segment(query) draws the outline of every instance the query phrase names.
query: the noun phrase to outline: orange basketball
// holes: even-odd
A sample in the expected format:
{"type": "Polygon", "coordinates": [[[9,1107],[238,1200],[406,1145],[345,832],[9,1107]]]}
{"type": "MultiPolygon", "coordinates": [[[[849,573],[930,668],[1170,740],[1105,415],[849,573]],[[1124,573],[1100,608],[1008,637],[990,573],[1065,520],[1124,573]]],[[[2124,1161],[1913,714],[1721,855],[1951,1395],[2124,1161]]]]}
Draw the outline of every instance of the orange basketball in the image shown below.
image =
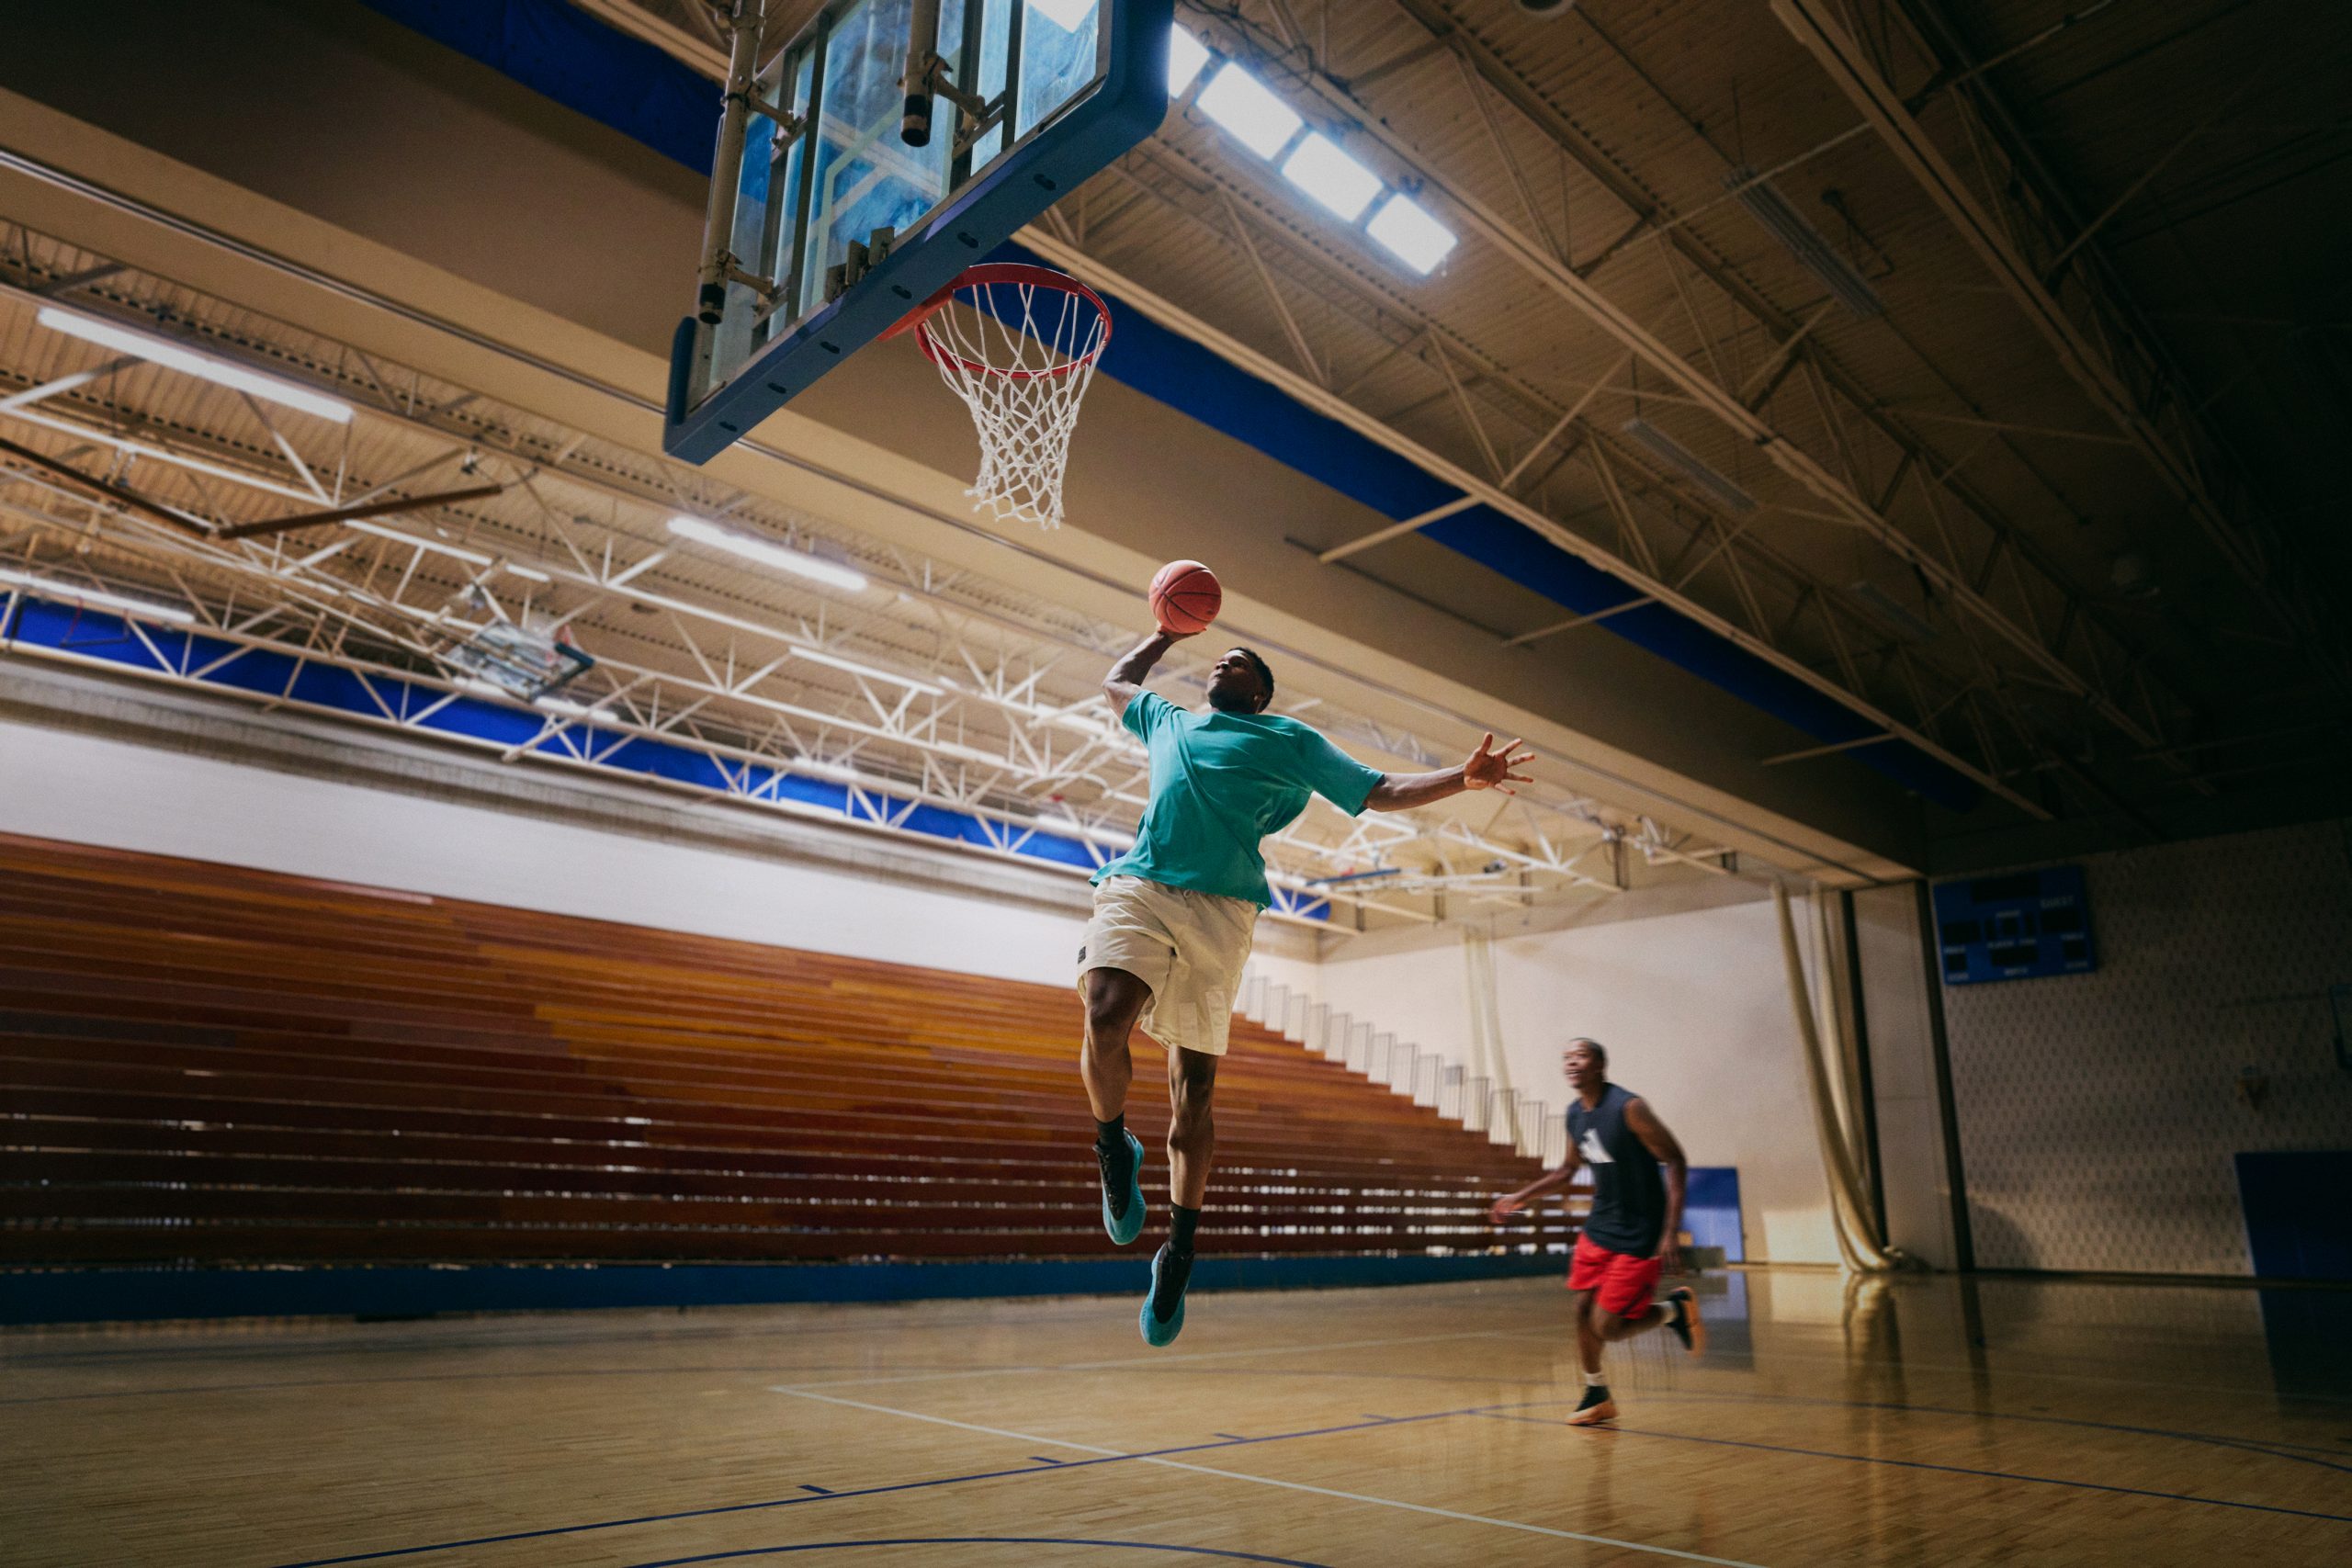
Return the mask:
{"type": "Polygon", "coordinates": [[[1148,604],[1157,623],[1167,631],[1191,635],[1206,629],[1219,613],[1222,602],[1221,584],[1206,566],[1194,560],[1177,560],[1163,567],[1154,577],[1148,592],[1148,604]]]}

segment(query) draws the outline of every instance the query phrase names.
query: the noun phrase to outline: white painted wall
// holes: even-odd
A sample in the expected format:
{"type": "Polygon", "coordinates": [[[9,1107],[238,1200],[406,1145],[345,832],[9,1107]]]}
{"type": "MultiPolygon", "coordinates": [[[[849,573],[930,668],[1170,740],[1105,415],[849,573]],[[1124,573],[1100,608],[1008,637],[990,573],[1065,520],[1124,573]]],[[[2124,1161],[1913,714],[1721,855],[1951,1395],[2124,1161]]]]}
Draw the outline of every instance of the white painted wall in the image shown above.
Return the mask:
{"type": "MultiPolygon", "coordinates": [[[[1835,1262],[1838,1256],[1772,905],[1757,902],[1514,937],[1498,936],[1495,959],[1507,1061],[1514,1087],[1563,1112],[1567,1092],[1556,1066],[1559,1047],[1578,1034],[1599,1039],[1611,1051],[1611,1077],[1652,1100],[1696,1164],[1735,1166],[1740,1170],[1747,1256],[1757,1261],[1835,1262]]],[[[1457,942],[1410,951],[1329,953],[1319,975],[1318,998],[1461,1061],[1470,1061],[1465,964],[1457,942]]]]}
{"type": "Polygon", "coordinates": [[[2238,1152],[2352,1148],[2352,1075],[2338,1065],[2330,987],[2352,981],[2352,818],[2100,854],[2084,860],[2098,967],[2094,973],[1944,987],[1943,999],[1975,1259],[1982,1268],[2243,1275],[2252,1271],[2233,1156],[2238,1152]],[[2259,1097],[2241,1091],[2249,1073],[2265,1086],[2259,1097]]]}
{"type": "MultiPolygon", "coordinates": [[[[978,894],[964,895],[821,867],[619,833],[469,803],[234,762],[189,751],[24,724],[0,722],[0,831],[205,861],[762,943],[1052,985],[1069,985],[1084,918],[978,894]]],[[[1312,962],[1262,951],[1258,963],[1280,982],[1307,985],[1312,962]]],[[[1261,930],[1261,948],[1279,938],[1261,930]]]]}

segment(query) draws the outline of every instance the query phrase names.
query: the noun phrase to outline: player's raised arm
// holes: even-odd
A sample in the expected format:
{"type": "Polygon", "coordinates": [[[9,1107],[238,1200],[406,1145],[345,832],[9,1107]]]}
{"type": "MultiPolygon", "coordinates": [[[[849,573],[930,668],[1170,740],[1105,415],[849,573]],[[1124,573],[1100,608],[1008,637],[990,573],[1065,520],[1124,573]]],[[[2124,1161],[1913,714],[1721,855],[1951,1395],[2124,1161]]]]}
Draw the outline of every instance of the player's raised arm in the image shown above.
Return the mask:
{"type": "Polygon", "coordinates": [[[1407,810],[1467,791],[1492,788],[1515,795],[1510,785],[1530,777],[1514,770],[1532,760],[1533,750],[1520,750],[1525,742],[1515,739],[1497,750],[1492,733],[1487,733],[1465,762],[1453,768],[1421,773],[1386,773],[1364,802],[1367,809],[1381,811],[1407,810]]]}
{"type": "Polygon", "coordinates": [[[1159,659],[1182,637],[1195,634],[1179,634],[1161,626],[1115,663],[1104,677],[1102,689],[1115,716],[1123,718],[1127,707],[1142,689],[1142,684],[1159,659]]]}

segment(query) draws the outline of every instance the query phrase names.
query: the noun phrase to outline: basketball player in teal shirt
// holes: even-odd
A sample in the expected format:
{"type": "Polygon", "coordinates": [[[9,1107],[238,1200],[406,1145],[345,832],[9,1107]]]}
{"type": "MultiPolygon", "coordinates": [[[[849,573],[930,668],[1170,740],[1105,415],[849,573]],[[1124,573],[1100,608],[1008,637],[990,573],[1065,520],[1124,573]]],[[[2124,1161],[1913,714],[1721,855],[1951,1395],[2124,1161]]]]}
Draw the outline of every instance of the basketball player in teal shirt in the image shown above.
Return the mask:
{"type": "Polygon", "coordinates": [[[1421,774],[1385,773],[1359,763],[1306,724],[1264,712],[1274,695],[1273,675],[1262,658],[1244,647],[1226,652],[1208,675],[1205,711],[1182,710],[1140,684],[1180,635],[1162,628],[1133,649],[1105,677],[1104,691],[1124,726],[1148,747],[1151,794],[1133,849],[1095,873],[1094,909],[1077,965],[1087,1017],[1081,1072],[1095,1119],[1104,1225],[1115,1244],[1130,1244],[1145,1226],[1141,1143],[1125,1129],[1124,1109],[1132,1074],[1128,1038],[1138,1027],[1168,1050],[1171,1220],[1168,1240],[1153,1259],[1151,1289],[1138,1314],[1145,1340],[1164,1347],[1179,1335],[1215,1137],[1211,1107],[1217,1059],[1227,1052],[1230,1015],[1260,911],[1271,902],[1259,842],[1292,823],[1317,794],[1348,814],[1410,809],[1471,789],[1510,789],[1530,757],[1516,739],[1498,750],[1489,733],[1463,765],[1421,774]]]}

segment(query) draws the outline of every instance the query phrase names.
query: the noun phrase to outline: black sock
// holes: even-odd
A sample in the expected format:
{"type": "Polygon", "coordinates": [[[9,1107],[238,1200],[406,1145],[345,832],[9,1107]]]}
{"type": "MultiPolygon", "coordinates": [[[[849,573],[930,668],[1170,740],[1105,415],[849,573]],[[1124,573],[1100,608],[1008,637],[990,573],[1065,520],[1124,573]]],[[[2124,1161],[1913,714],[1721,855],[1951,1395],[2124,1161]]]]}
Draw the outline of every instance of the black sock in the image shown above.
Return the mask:
{"type": "Polygon", "coordinates": [[[1099,1148],[1125,1152],[1124,1112],[1108,1121],[1098,1121],[1096,1145],[1099,1148]]]}
{"type": "Polygon", "coordinates": [[[1177,1254],[1188,1258],[1193,1253],[1195,1230],[1202,1213],[1201,1209],[1171,1204],[1171,1222],[1168,1246],[1177,1254]]]}
{"type": "MultiPolygon", "coordinates": [[[[1164,1322],[1172,1316],[1182,1301],[1194,1258],[1189,1247],[1191,1224],[1184,1223],[1185,1246],[1179,1249],[1171,1234],[1170,1244],[1159,1259],[1156,1286],[1150,1301],[1150,1309],[1154,1317],[1164,1322]]],[[[1189,1215],[1196,1220],[1199,1211],[1177,1209],[1178,1215],[1189,1215]]]]}

